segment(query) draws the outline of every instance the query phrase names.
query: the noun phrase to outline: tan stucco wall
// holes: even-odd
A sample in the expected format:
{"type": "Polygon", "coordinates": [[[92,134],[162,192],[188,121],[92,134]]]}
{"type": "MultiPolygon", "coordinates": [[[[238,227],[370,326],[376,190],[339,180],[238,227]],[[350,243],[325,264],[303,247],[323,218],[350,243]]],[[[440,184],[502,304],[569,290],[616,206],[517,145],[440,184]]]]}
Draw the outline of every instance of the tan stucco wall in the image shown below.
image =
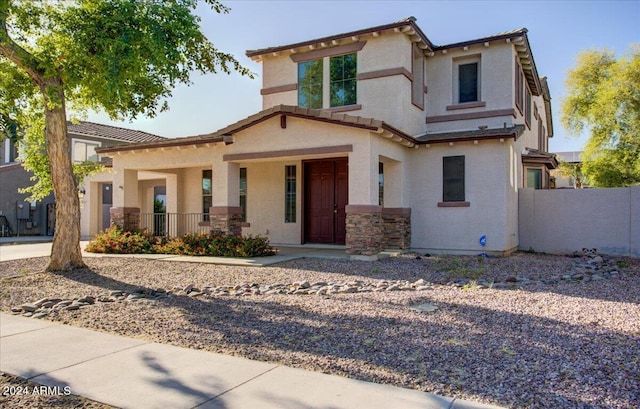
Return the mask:
{"type": "MultiPolygon", "coordinates": [[[[243,233],[264,235],[269,231],[268,237],[275,243],[300,244],[302,213],[302,160],[329,157],[349,157],[349,204],[378,204],[378,163],[381,157],[398,162],[394,172],[390,166],[388,177],[406,185],[409,181],[405,176],[408,171],[405,157],[409,149],[367,130],[288,117],[286,129],[281,128],[279,117],[275,117],[234,135],[234,143],[229,145],[220,144],[201,148],[188,147],[166,149],[134,154],[126,153],[114,156],[114,178],[122,184],[126,179],[118,176],[130,169],[153,169],[153,175],[176,175],[178,212],[185,213],[200,213],[202,204],[201,176],[204,169],[212,169],[214,182],[214,206],[238,206],[237,172],[234,178],[230,170],[246,167],[248,183],[247,210],[249,227],[243,228],[243,233]],[[298,214],[297,223],[284,223],[284,175],[285,165],[296,164],[298,175],[298,214]],[[224,161],[223,155],[275,152],[280,156],[283,149],[309,149],[349,145],[352,152],[301,155],[266,159],[240,159],[236,161],[224,161]],[[166,162],[170,162],[171,168],[162,169],[166,162]],[[224,189],[226,193],[219,193],[219,189],[224,189]]],[[[388,200],[396,207],[407,206],[406,195],[399,189],[394,190],[389,187],[388,200]]],[[[137,181],[137,206],[146,208],[149,185],[137,181]]],[[[114,197],[114,207],[124,206],[124,194],[114,197]]],[[[167,199],[171,202],[171,182],[167,179],[167,199]]]]}
{"type": "Polygon", "coordinates": [[[302,163],[299,159],[273,162],[253,163],[240,163],[240,167],[247,168],[247,222],[250,226],[242,228],[243,234],[260,235],[269,238],[273,244],[301,244],[302,200],[302,195],[301,191],[302,163]],[[296,193],[297,198],[296,223],[285,223],[285,169],[286,165],[295,165],[297,174],[296,193]]]}
{"type": "Polygon", "coordinates": [[[596,248],[599,253],[640,257],[640,186],[631,188],[539,190],[527,189],[520,189],[520,249],[557,254],[566,254],[586,248],[596,248]]]}
{"type": "MultiPolygon", "coordinates": [[[[185,148],[131,155],[126,153],[114,156],[115,171],[140,166],[158,169],[154,174],[162,174],[160,167],[168,157],[178,156],[183,165],[192,161],[198,166],[180,169],[164,169],[177,176],[179,212],[200,212],[202,200],[201,187],[201,171],[208,168],[214,168],[214,186],[217,177],[222,179],[218,183],[237,184],[237,179],[230,179],[228,169],[247,168],[247,221],[250,226],[243,228],[243,234],[266,235],[273,243],[296,244],[301,242],[302,204],[302,160],[315,158],[345,156],[349,157],[349,204],[378,205],[378,161],[385,162],[385,206],[412,208],[412,248],[435,252],[481,252],[478,239],[482,234],[488,237],[487,251],[503,252],[511,250],[518,245],[517,228],[516,190],[521,179],[517,148],[508,139],[504,142],[489,141],[434,145],[428,148],[408,148],[365,130],[290,117],[284,130],[278,116],[233,135],[235,143],[228,145],[217,145],[206,148],[185,148]],[[442,156],[465,155],[466,177],[466,200],[471,203],[470,207],[456,208],[442,208],[437,205],[442,199],[442,156]],[[230,162],[223,160],[223,154],[246,154],[270,152],[280,152],[284,149],[318,148],[351,144],[353,151],[334,154],[311,155],[258,159],[242,158],[230,162]],[[284,223],[284,175],[285,165],[297,165],[298,183],[297,223],[284,223]],[[210,165],[201,165],[205,158],[210,161],[210,165]]],[[[229,202],[238,200],[230,195],[229,202]]]]}
{"type": "MultiPolygon", "coordinates": [[[[470,45],[466,51],[461,48],[447,50],[446,54],[439,52],[427,59],[427,81],[428,91],[426,103],[427,116],[453,115],[514,108],[513,83],[512,79],[514,70],[513,65],[513,48],[511,44],[495,42],[486,47],[482,44],[470,45]],[[474,61],[477,57],[480,62],[480,101],[486,103],[484,107],[447,110],[447,106],[456,104],[456,97],[454,93],[454,72],[456,68],[456,61],[474,61]]],[[[482,124],[492,128],[508,127],[514,125],[514,118],[509,115],[498,117],[466,120],[448,121],[427,124],[428,132],[438,132],[475,129],[482,124]]]]}
{"type": "Polygon", "coordinates": [[[507,143],[491,142],[480,142],[477,146],[472,143],[460,143],[453,146],[441,145],[415,151],[411,158],[411,187],[410,191],[412,214],[412,248],[421,251],[450,253],[461,252],[481,253],[482,249],[478,241],[481,235],[487,235],[486,252],[502,252],[511,250],[517,237],[512,222],[507,219],[508,205],[508,194],[509,178],[503,167],[509,160],[509,148],[507,143]],[[465,155],[465,200],[470,203],[470,207],[438,207],[438,202],[442,201],[442,157],[465,155]]]}
{"type": "MultiPolygon", "coordinates": [[[[384,120],[410,134],[415,135],[425,131],[424,111],[411,103],[411,81],[404,74],[357,81],[357,103],[363,106],[361,110],[348,111],[348,114],[384,120]]],[[[412,69],[411,42],[406,35],[393,32],[382,32],[379,37],[368,36],[361,41],[366,41],[364,48],[357,53],[357,74],[368,73],[387,69],[404,68],[410,73],[412,69]]],[[[265,56],[263,63],[263,89],[297,83],[297,64],[290,59],[288,52],[265,56]]],[[[263,96],[263,109],[281,104],[288,105],[297,105],[297,91],[287,91],[263,96]]],[[[324,98],[324,108],[329,108],[328,98],[324,98]]]]}

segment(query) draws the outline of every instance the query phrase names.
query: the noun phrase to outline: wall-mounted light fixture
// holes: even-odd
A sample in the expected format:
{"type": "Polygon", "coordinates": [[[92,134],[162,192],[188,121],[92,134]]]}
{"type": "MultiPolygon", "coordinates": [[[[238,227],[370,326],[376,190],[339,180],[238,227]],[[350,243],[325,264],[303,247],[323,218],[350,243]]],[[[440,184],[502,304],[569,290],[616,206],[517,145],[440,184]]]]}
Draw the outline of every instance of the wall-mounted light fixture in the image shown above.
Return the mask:
{"type": "Polygon", "coordinates": [[[79,199],[83,199],[86,193],[86,191],[84,187],[83,186],[78,189],[78,195],[79,199]]]}

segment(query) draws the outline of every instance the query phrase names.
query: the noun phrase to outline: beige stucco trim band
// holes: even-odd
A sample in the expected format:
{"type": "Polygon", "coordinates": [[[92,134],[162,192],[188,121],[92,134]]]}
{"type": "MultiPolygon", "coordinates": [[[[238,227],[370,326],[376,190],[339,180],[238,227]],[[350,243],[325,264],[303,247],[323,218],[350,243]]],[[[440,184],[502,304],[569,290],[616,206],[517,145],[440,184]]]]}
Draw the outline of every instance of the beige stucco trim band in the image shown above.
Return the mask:
{"type": "Polygon", "coordinates": [[[256,152],[233,154],[227,154],[223,155],[223,161],[237,161],[257,159],[264,159],[301,156],[318,155],[353,152],[353,145],[348,145],[330,146],[324,147],[308,148],[284,150],[261,152],[256,152]]]}
{"type": "Polygon", "coordinates": [[[515,110],[511,108],[512,109],[505,109],[495,110],[467,113],[444,115],[432,116],[426,118],[426,123],[434,123],[452,121],[487,118],[506,116],[511,116],[516,117],[515,110]]]}
{"type": "Polygon", "coordinates": [[[393,68],[379,70],[362,73],[357,74],[357,81],[363,80],[374,79],[386,77],[390,76],[403,75],[411,81],[413,81],[413,77],[411,72],[404,67],[397,67],[393,68]]]}
{"type": "Polygon", "coordinates": [[[383,206],[375,205],[348,205],[346,206],[345,207],[345,212],[348,213],[382,213],[383,208],[381,207],[383,206]]]}
{"type": "Polygon", "coordinates": [[[292,83],[294,84],[289,84],[261,89],[260,94],[264,96],[264,95],[268,95],[277,93],[297,90],[298,86],[297,83],[292,83]]]}
{"type": "Polygon", "coordinates": [[[217,206],[213,207],[210,207],[208,212],[212,215],[221,215],[236,214],[240,214],[242,213],[242,209],[241,207],[229,206],[217,206]]]}

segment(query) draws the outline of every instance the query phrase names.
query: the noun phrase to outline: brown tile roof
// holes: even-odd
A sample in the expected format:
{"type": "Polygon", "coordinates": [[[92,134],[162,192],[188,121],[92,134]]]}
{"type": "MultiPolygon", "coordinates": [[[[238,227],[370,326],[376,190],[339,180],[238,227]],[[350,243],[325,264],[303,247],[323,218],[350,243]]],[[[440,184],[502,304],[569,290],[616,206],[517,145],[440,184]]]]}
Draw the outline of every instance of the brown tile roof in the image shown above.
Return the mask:
{"type": "Polygon", "coordinates": [[[328,46],[333,41],[388,30],[397,29],[412,35],[417,35],[422,46],[426,50],[428,55],[433,55],[434,52],[489,42],[504,40],[512,41],[516,50],[531,92],[536,96],[540,95],[543,91],[534,61],[527,35],[528,30],[523,28],[502,32],[489,36],[471,40],[438,46],[432,43],[417,25],[415,17],[409,17],[397,22],[334,35],[305,41],[297,43],[254,50],[246,50],[246,56],[258,61],[263,55],[315,45],[328,46]]]}
{"type": "Polygon", "coordinates": [[[104,138],[128,143],[149,142],[166,140],[166,138],[145,132],[107,125],[84,121],[76,123],[67,122],[68,132],[69,133],[82,136],[88,136],[100,138],[104,138]]]}
{"type": "Polygon", "coordinates": [[[380,133],[385,131],[399,137],[405,144],[413,146],[416,142],[413,138],[380,120],[375,119],[332,112],[328,110],[312,109],[286,105],[279,105],[266,109],[217,131],[212,133],[180,138],[167,139],[151,143],[140,143],[129,145],[113,147],[104,147],[97,150],[100,154],[111,152],[150,148],[193,145],[222,142],[232,143],[232,135],[275,116],[282,115],[359,128],[380,133]]]}
{"type": "Polygon", "coordinates": [[[512,127],[489,129],[482,129],[467,131],[446,132],[438,133],[429,133],[417,136],[414,138],[421,144],[427,144],[453,142],[457,142],[475,140],[510,138],[517,139],[521,136],[525,129],[525,125],[516,125],[512,127]]]}
{"type": "Polygon", "coordinates": [[[530,164],[543,164],[549,169],[554,169],[558,167],[558,162],[556,154],[542,151],[536,149],[530,148],[525,148],[526,153],[523,153],[522,158],[523,163],[530,164]]]}
{"type": "Polygon", "coordinates": [[[363,29],[305,41],[297,43],[254,50],[247,50],[246,55],[251,58],[258,57],[265,54],[294,49],[315,44],[326,43],[330,43],[335,40],[368,34],[382,31],[402,28],[407,27],[406,31],[413,29],[414,34],[419,36],[420,40],[426,49],[430,50],[434,47],[432,43],[417,25],[415,17],[408,17],[397,22],[363,29]]]}

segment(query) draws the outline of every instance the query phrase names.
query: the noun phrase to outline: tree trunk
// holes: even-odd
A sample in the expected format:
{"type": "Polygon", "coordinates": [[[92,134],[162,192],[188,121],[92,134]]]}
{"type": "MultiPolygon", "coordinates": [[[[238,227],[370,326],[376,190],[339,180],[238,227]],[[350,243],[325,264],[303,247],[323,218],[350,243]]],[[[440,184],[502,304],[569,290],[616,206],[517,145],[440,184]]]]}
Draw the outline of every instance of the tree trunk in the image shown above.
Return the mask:
{"type": "Polygon", "coordinates": [[[45,135],[56,207],[56,221],[50,262],[47,268],[48,271],[57,271],[68,270],[85,266],[80,249],[80,209],[77,188],[72,169],[70,146],[67,133],[65,97],[61,79],[60,78],[46,79],[41,87],[45,104],[45,135]]]}

